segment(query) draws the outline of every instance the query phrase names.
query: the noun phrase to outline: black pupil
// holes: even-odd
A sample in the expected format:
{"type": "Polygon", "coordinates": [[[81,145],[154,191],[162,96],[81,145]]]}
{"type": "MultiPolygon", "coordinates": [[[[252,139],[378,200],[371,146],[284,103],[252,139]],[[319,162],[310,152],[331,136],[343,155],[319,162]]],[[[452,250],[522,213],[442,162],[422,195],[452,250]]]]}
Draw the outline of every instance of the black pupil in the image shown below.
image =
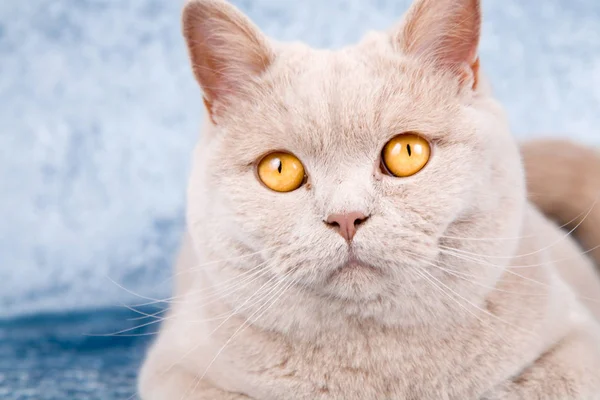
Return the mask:
{"type": "Polygon", "coordinates": [[[410,144],[407,144],[407,149],[409,157],[412,155],[412,152],[410,144]]]}
{"type": "Polygon", "coordinates": [[[279,159],[279,163],[278,168],[277,167],[279,173],[283,172],[282,171],[282,163],[279,159]]]}

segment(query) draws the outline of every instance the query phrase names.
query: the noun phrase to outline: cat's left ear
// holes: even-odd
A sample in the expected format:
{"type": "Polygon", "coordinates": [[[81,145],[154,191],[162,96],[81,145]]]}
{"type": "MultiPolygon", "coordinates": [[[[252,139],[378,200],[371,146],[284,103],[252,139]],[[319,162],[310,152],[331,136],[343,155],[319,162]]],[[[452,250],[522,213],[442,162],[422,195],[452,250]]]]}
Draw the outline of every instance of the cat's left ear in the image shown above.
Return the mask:
{"type": "Polygon", "coordinates": [[[416,57],[424,62],[433,63],[436,67],[456,74],[462,83],[471,85],[475,89],[478,83],[479,67],[478,48],[480,37],[482,16],[480,0],[416,0],[397,29],[393,33],[393,44],[405,54],[416,57]]]}

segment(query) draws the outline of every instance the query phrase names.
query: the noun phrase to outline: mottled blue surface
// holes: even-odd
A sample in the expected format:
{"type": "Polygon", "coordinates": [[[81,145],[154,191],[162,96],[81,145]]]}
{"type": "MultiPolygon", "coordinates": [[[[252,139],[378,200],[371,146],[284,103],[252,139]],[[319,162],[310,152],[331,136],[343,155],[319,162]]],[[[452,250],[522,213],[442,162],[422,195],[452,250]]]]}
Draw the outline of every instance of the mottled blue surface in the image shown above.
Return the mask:
{"type": "Polygon", "coordinates": [[[150,320],[132,320],[140,315],[117,309],[107,309],[86,312],[70,313],[62,315],[41,315],[0,322],[0,400],[50,400],[93,399],[102,400],[135,398],[137,368],[157,326],[153,324],[137,329],[131,329],[150,320]],[[121,336],[98,336],[125,331],[121,336]]]}
{"type": "MultiPolygon", "coordinates": [[[[170,263],[182,230],[184,189],[192,149],[202,117],[200,95],[190,73],[180,33],[179,17],[182,0],[1,0],[0,5],[0,318],[16,318],[0,324],[0,399],[126,399],[133,388],[134,375],[145,343],[141,338],[92,338],[82,334],[115,332],[132,325],[126,314],[109,311],[82,311],[61,316],[71,310],[95,310],[135,299],[133,292],[152,297],[168,296],[170,263]]],[[[600,3],[596,0],[484,0],[485,15],[482,61],[500,99],[505,103],[515,133],[521,138],[545,135],[561,135],[600,145],[600,3]]],[[[284,41],[300,39],[320,47],[336,47],[353,42],[367,30],[388,28],[406,8],[410,0],[235,0],[268,33],[284,41]]]]}

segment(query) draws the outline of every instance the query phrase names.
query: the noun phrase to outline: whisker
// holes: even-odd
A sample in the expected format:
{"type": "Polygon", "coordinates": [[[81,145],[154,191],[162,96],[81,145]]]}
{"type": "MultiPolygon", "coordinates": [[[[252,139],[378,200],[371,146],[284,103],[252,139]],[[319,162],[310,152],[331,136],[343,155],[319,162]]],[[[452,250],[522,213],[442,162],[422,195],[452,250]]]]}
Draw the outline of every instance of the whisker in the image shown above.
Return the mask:
{"type": "MultiPolygon", "coordinates": [[[[474,237],[465,237],[449,236],[441,235],[440,238],[448,239],[453,240],[476,241],[486,241],[509,240],[518,240],[530,238],[535,238],[541,235],[532,234],[531,235],[527,235],[512,237],[494,237],[488,238],[474,237]]],[[[585,215],[591,213],[596,203],[594,203],[589,210],[585,210],[581,212],[576,216],[569,221],[559,226],[559,229],[564,229],[571,225],[580,218],[585,215]]]]}
{"type": "MultiPolygon", "coordinates": [[[[155,303],[159,303],[163,302],[163,300],[151,298],[146,296],[144,296],[129,289],[120,284],[107,275],[105,275],[105,278],[120,289],[130,294],[139,298],[140,298],[153,301],[155,303]]],[[[133,307],[138,307],[143,305],[137,305],[139,306],[135,306],[133,307]]]]}
{"type": "Polygon", "coordinates": [[[421,269],[420,271],[424,273],[444,287],[451,292],[456,296],[460,298],[468,304],[488,316],[523,332],[536,338],[539,338],[539,335],[531,331],[518,326],[511,323],[507,321],[474,304],[464,297],[446,285],[438,279],[425,270],[421,269]]]}
{"type": "Polygon", "coordinates": [[[437,288],[440,292],[444,294],[451,300],[457,304],[481,323],[483,324],[484,322],[481,318],[472,311],[470,310],[464,305],[450,295],[446,292],[439,286],[436,284],[428,277],[424,274],[425,271],[419,268],[412,270],[416,273],[431,284],[434,288],[437,288]]]}
{"type": "MultiPolygon", "coordinates": [[[[222,285],[224,291],[232,287],[236,287],[241,282],[234,282],[243,278],[247,275],[254,276],[263,272],[264,270],[256,272],[258,270],[262,268],[270,260],[266,260],[255,267],[236,276],[232,278],[222,282],[214,286],[185,293],[179,296],[175,296],[167,299],[161,300],[160,303],[166,303],[170,304],[185,303],[185,301],[175,301],[175,299],[179,299],[184,298],[192,294],[197,294],[214,291],[209,295],[213,296],[215,289],[219,289],[222,285]]],[[[159,303],[157,302],[153,302],[133,306],[138,307],[146,306],[159,303]]],[[[164,310],[157,312],[160,313],[166,311],[164,310]]]]}
{"type": "MultiPolygon", "coordinates": [[[[175,273],[156,286],[162,285],[182,274],[187,273],[190,271],[202,269],[207,266],[229,261],[233,261],[250,257],[255,256],[263,252],[272,250],[286,246],[285,244],[262,249],[256,252],[236,257],[211,261],[203,264],[199,264],[193,267],[175,273]]],[[[131,294],[136,297],[146,300],[149,300],[149,302],[132,305],[135,307],[142,307],[151,305],[169,303],[179,298],[184,297],[184,295],[174,296],[162,299],[157,299],[142,295],[124,287],[124,286],[118,283],[111,278],[107,276],[107,279],[124,291],[131,294]]],[[[244,272],[249,274],[253,271],[251,270],[244,272]]],[[[237,280],[237,276],[230,280],[237,280]]],[[[229,283],[227,281],[220,283],[223,284],[229,283]]]]}
{"type": "Polygon", "coordinates": [[[530,282],[541,285],[546,287],[550,287],[550,285],[525,276],[519,274],[513,271],[511,271],[510,266],[502,266],[498,265],[482,260],[465,255],[460,253],[456,253],[452,250],[448,250],[440,249],[442,253],[446,254],[465,261],[469,261],[474,262],[480,264],[484,264],[494,268],[497,268],[505,270],[508,273],[515,276],[530,282]]]}
{"type": "MultiPolygon", "coordinates": [[[[211,261],[203,264],[199,264],[193,267],[177,272],[159,284],[160,285],[164,284],[178,276],[191,271],[203,269],[204,267],[230,261],[235,261],[240,259],[247,258],[260,254],[261,252],[273,250],[284,246],[284,244],[263,249],[259,251],[241,256],[224,259],[211,261]]],[[[185,296],[183,295],[170,297],[163,299],[154,299],[146,297],[130,291],[118,284],[117,286],[130,293],[140,298],[151,300],[151,302],[134,305],[134,307],[141,307],[156,304],[173,302],[171,301],[185,296]]],[[[239,278],[239,275],[228,280],[222,282],[218,285],[224,285],[239,278]]],[[[242,275],[252,273],[255,269],[260,267],[260,265],[244,272],[242,275]]],[[[198,292],[204,291],[203,289],[198,292]]]]}
{"type": "MultiPolygon", "coordinates": [[[[250,275],[244,277],[241,280],[223,288],[219,288],[219,285],[196,291],[188,292],[188,296],[194,296],[206,292],[210,292],[198,299],[201,300],[216,299],[217,301],[223,297],[223,295],[227,295],[235,292],[238,288],[242,288],[257,280],[263,276],[269,274],[270,270],[264,266],[269,262],[268,260],[256,266],[261,270],[255,271],[250,275]]],[[[203,303],[199,307],[203,307],[215,303],[213,302],[203,303]]],[[[183,304],[188,302],[186,301],[178,301],[172,303],[175,304],[181,303],[183,304]]]]}
{"type": "MultiPolygon", "coordinates": [[[[245,321],[233,334],[225,343],[217,353],[208,365],[205,370],[203,374],[197,378],[194,386],[191,391],[193,394],[199,384],[206,375],[211,367],[230,342],[254,322],[255,322],[271,308],[282,296],[295,282],[292,280],[277,293],[279,293],[275,299],[271,301],[271,304],[266,307],[262,313],[261,311],[264,306],[260,308],[247,319],[245,321]],[[258,317],[251,322],[252,317],[258,313],[261,312],[258,317]]],[[[181,399],[182,400],[186,397],[187,391],[181,399]]],[[[273,296],[268,300],[267,301],[271,300],[273,296]]],[[[280,281],[284,283],[284,280],[280,281]]]]}
{"type": "MultiPolygon", "coordinates": [[[[239,313],[239,311],[243,309],[251,299],[252,299],[266,286],[271,282],[280,278],[276,274],[268,280],[256,291],[254,295],[251,296],[239,306],[232,311],[230,316],[226,319],[213,330],[207,337],[210,337],[221,327],[231,318],[239,313]]],[[[291,271],[286,274],[282,276],[280,281],[275,284],[277,285],[281,282],[284,282],[284,280],[287,276],[291,275],[291,271]]],[[[272,292],[270,291],[266,295],[272,292]]]]}
{"type": "Polygon", "coordinates": [[[431,266],[455,277],[477,286],[494,291],[503,293],[512,294],[523,296],[542,297],[547,294],[541,293],[528,293],[509,291],[498,288],[494,286],[490,286],[474,280],[468,278],[477,278],[477,276],[460,272],[442,267],[433,263],[427,263],[431,266]]]}
{"type": "MultiPolygon", "coordinates": [[[[462,251],[459,249],[454,248],[440,245],[440,249],[443,251],[450,251],[455,252],[458,254],[462,254],[466,256],[470,256],[474,259],[478,259],[483,263],[489,261],[485,260],[486,256],[480,255],[470,252],[462,251]]],[[[600,248],[600,244],[590,249],[580,252],[575,255],[568,257],[557,259],[553,259],[549,261],[554,264],[579,258],[580,256],[584,256],[600,248]]],[[[548,262],[541,262],[536,264],[514,265],[508,266],[512,269],[523,269],[540,267],[544,266],[548,264],[548,262]]],[[[523,257],[519,256],[515,258],[523,257]]]]}
{"type": "MultiPolygon", "coordinates": [[[[582,256],[588,255],[590,253],[595,251],[595,250],[600,248],[600,244],[591,248],[588,250],[583,251],[573,256],[559,259],[552,259],[551,262],[555,264],[558,263],[562,263],[562,262],[576,259],[582,256]]],[[[545,265],[545,263],[540,263],[536,264],[524,265],[512,266],[509,268],[513,269],[523,269],[528,268],[539,267],[545,265]]]]}
{"type": "MultiPolygon", "coordinates": [[[[530,295],[526,293],[514,292],[506,291],[498,288],[482,284],[469,278],[477,278],[477,276],[454,270],[444,268],[434,263],[423,260],[420,261],[427,265],[447,273],[458,278],[481,287],[495,291],[501,292],[509,294],[522,295],[530,295]]],[[[543,296],[543,294],[536,295],[531,296],[539,297],[543,296]]],[[[415,254],[411,254],[415,257],[419,256],[415,254]]],[[[446,263],[442,265],[448,266],[446,263]]]]}
{"type": "MultiPolygon", "coordinates": [[[[477,263],[481,265],[486,265],[490,266],[494,268],[500,268],[510,275],[515,276],[524,280],[547,288],[551,288],[551,285],[522,275],[516,272],[512,271],[513,266],[506,266],[506,267],[493,264],[486,261],[473,258],[459,254],[453,254],[452,252],[445,250],[440,250],[444,253],[456,258],[477,263]]],[[[595,303],[600,303],[600,299],[579,295],[577,293],[576,297],[581,300],[584,300],[595,303]]],[[[539,265],[543,266],[544,264],[539,265]]]]}
{"type": "MultiPolygon", "coordinates": [[[[162,371],[161,376],[162,376],[167,373],[179,363],[195,351],[201,344],[202,343],[199,343],[195,346],[194,346],[180,357],[179,361],[175,362],[170,365],[164,370],[162,371]]],[[[256,297],[254,296],[258,295],[260,289],[254,293],[251,297],[256,297]]],[[[262,294],[264,299],[269,294],[267,293],[266,295],[262,294]]]]}
{"type": "Polygon", "coordinates": [[[508,259],[519,258],[533,255],[538,254],[547,250],[567,239],[571,235],[584,223],[591,213],[596,205],[600,198],[599,196],[594,202],[590,208],[585,214],[581,220],[570,230],[563,236],[559,239],[545,247],[529,253],[507,256],[498,256],[478,254],[468,252],[461,250],[453,249],[470,255],[481,257],[486,257],[500,259],[508,259]]]}
{"type": "MultiPolygon", "coordinates": [[[[163,317],[157,316],[168,311],[168,309],[162,310],[153,314],[149,314],[141,312],[130,306],[124,305],[124,307],[136,312],[147,315],[145,318],[154,318],[154,320],[126,329],[108,334],[96,334],[92,336],[122,336],[128,332],[155,324],[168,320],[176,319],[181,316],[181,312],[169,317],[163,317]]],[[[240,288],[248,285],[262,276],[268,274],[269,270],[264,267],[262,270],[255,273],[253,279],[247,282],[243,281],[221,291],[217,291],[208,296],[200,299],[202,300],[215,299],[213,300],[194,307],[196,308],[202,308],[223,298],[223,296],[230,295],[240,288]]],[[[223,318],[217,317],[212,318],[196,322],[207,322],[223,318]]],[[[193,293],[187,293],[182,297],[188,297],[193,293]]],[[[267,261],[259,265],[259,268],[268,262],[267,261]]],[[[175,303],[187,303],[185,301],[175,303]]],[[[188,309],[183,313],[189,313],[188,309]]]]}
{"type": "Polygon", "coordinates": [[[156,312],[152,313],[151,314],[140,311],[136,309],[132,306],[128,306],[123,304],[123,307],[127,308],[138,313],[142,315],[142,316],[134,318],[129,318],[128,321],[139,321],[150,318],[161,319],[159,315],[164,313],[169,310],[167,309],[162,309],[156,312]]]}

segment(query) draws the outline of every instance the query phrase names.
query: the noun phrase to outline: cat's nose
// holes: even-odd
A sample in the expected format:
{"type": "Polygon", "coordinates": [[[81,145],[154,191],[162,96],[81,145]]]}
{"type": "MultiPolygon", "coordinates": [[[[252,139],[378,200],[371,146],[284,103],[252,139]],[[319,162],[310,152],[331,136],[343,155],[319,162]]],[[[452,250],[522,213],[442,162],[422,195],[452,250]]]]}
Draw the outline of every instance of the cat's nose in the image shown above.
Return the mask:
{"type": "Polygon", "coordinates": [[[333,214],[329,216],[325,222],[332,227],[337,230],[337,232],[349,242],[353,239],[359,226],[369,218],[360,212],[351,212],[344,214],[333,214]]]}

